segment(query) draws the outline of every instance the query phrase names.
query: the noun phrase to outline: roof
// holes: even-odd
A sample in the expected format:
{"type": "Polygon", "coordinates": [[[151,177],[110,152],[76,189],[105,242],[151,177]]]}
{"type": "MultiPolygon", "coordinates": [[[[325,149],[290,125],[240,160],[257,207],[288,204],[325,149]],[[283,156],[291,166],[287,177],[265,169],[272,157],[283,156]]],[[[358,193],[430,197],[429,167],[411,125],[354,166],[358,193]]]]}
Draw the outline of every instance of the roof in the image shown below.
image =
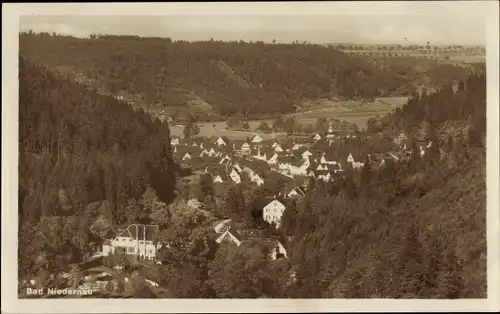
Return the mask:
{"type": "Polygon", "coordinates": [[[297,159],[292,155],[283,155],[278,157],[278,162],[283,163],[291,163],[295,161],[297,159]]]}
{"type": "Polygon", "coordinates": [[[230,219],[224,219],[226,220],[221,220],[217,221],[214,225],[214,228],[215,232],[219,233],[223,231],[225,227],[229,227],[230,224],[232,220],[230,219]]]}
{"type": "Polygon", "coordinates": [[[135,239],[143,240],[150,241],[155,241],[156,239],[157,234],[159,230],[159,226],[157,225],[148,225],[132,224],[124,230],[120,232],[117,236],[122,237],[127,237],[135,239]]]}
{"type": "Polygon", "coordinates": [[[228,229],[216,239],[216,243],[221,244],[223,240],[227,237],[228,238],[234,243],[238,246],[241,244],[242,238],[237,231],[232,229],[233,228],[230,228],[228,229]]]}

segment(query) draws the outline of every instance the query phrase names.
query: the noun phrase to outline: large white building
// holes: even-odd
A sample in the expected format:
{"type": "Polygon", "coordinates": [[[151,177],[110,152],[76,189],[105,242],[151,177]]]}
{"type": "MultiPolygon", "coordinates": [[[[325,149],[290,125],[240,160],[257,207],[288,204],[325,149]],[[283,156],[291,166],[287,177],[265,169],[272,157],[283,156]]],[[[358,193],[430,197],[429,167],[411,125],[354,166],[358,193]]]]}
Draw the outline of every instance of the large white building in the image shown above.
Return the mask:
{"type": "Polygon", "coordinates": [[[115,238],[106,240],[103,245],[103,255],[107,256],[116,252],[121,251],[128,255],[135,255],[141,258],[150,259],[155,259],[157,250],[160,248],[160,244],[155,243],[159,227],[158,225],[150,225],[132,224],[126,229],[120,232],[115,238]]]}
{"type": "Polygon", "coordinates": [[[276,199],[272,201],[263,208],[263,220],[270,224],[273,222],[275,223],[277,227],[279,227],[281,223],[281,219],[284,212],[286,208],[285,205],[276,199]]]}

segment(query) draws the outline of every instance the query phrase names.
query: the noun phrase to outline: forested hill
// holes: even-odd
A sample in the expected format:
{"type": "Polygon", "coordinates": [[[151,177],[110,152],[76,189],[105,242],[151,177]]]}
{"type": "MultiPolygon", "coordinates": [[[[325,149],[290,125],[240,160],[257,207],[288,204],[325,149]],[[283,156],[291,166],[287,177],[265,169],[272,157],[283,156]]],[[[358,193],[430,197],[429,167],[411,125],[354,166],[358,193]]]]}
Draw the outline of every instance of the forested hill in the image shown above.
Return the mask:
{"type": "Polygon", "coordinates": [[[371,128],[398,128],[409,131],[418,140],[434,142],[424,156],[420,155],[414,140],[412,146],[413,152],[407,161],[389,162],[379,170],[371,171],[372,165],[369,161],[361,172],[329,184],[311,182],[306,197],[295,210],[285,210],[283,226],[287,234],[295,236],[292,243],[292,262],[297,271],[297,282],[285,295],[306,298],[320,295],[326,298],[486,298],[486,162],[485,150],[486,114],[486,80],[484,76],[471,76],[466,82],[453,86],[445,86],[433,95],[421,97],[415,95],[402,110],[386,118],[383,125],[372,122],[371,128]]]}
{"type": "Polygon", "coordinates": [[[112,97],[99,95],[83,86],[55,76],[45,68],[21,59],[19,65],[19,153],[19,266],[20,276],[35,274],[41,269],[51,272],[64,267],[71,261],[78,261],[81,255],[92,251],[91,245],[98,245],[107,232],[118,226],[126,224],[128,220],[147,216],[155,200],[167,201],[172,197],[174,182],[174,166],[172,161],[168,126],[142,111],[135,111],[129,106],[112,97]],[[158,195],[147,195],[143,195],[149,186],[155,190],[158,195]]]}
{"type": "Polygon", "coordinates": [[[334,96],[369,98],[382,95],[406,95],[411,89],[407,79],[391,71],[380,69],[360,57],[349,56],[339,51],[317,45],[277,44],[208,41],[204,42],[173,42],[167,38],[143,38],[132,36],[102,36],[85,39],[45,34],[33,34],[21,33],[20,38],[20,54],[28,59],[78,75],[82,80],[100,87],[115,95],[121,92],[134,98],[136,103],[162,107],[176,107],[181,110],[190,105],[200,111],[226,116],[238,114],[250,117],[291,112],[295,110],[295,106],[305,99],[328,98],[334,96]]]}
{"type": "Polygon", "coordinates": [[[368,122],[368,132],[403,131],[408,135],[419,140],[425,140],[440,141],[441,146],[450,144],[444,141],[450,140],[470,141],[470,145],[482,145],[485,139],[486,127],[486,76],[482,74],[468,76],[467,80],[443,85],[435,93],[419,95],[415,93],[402,108],[397,108],[394,113],[380,119],[371,118],[368,122]]]}

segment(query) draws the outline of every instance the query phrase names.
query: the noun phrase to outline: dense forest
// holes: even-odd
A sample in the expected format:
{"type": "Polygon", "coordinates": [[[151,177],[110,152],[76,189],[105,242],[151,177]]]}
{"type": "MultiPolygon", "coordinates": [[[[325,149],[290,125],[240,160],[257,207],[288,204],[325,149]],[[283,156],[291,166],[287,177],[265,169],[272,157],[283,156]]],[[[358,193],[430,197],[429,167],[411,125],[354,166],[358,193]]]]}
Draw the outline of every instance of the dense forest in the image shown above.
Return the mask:
{"type": "Polygon", "coordinates": [[[100,245],[103,238],[116,227],[138,219],[147,219],[147,214],[153,210],[155,202],[168,202],[173,196],[173,187],[175,183],[175,167],[172,160],[168,125],[141,111],[135,111],[129,106],[111,97],[103,96],[51,73],[45,67],[33,64],[21,58],[19,64],[19,133],[19,277],[37,273],[41,269],[56,271],[94,252],[95,246],[100,245]],[[149,188],[155,189],[156,194],[145,193],[149,188]]]}
{"type": "Polygon", "coordinates": [[[238,115],[250,117],[293,112],[302,99],[330,98],[334,96],[372,98],[377,96],[406,95],[413,90],[409,80],[391,71],[380,69],[370,64],[362,58],[349,56],[337,50],[317,45],[289,44],[273,44],[238,42],[193,42],[173,41],[167,38],[144,38],[133,36],[93,36],[89,39],[81,39],[67,36],[21,33],[20,38],[20,54],[30,60],[62,70],[68,69],[116,95],[122,92],[134,96],[136,102],[153,106],[183,108],[189,105],[198,109],[201,116],[210,112],[224,116],[238,115]]]}
{"type": "MultiPolygon", "coordinates": [[[[189,183],[187,188],[196,190],[205,204],[202,209],[194,209],[175,199],[178,168],[171,158],[169,126],[111,96],[100,95],[95,89],[74,82],[20,57],[19,150],[19,278],[47,272],[55,273],[91,254],[116,229],[134,221],[148,222],[152,219],[162,227],[160,238],[171,244],[157,255],[165,264],[158,267],[157,281],[167,288],[171,297],[259,298],[264,297],[305,298],[309,297],[342,298],[376,297],[387,298],[481,298],[486,296],[486,190],[485,185],[486,79],[483,75],[474,75],[456,84],[447,84],[430,94],[413,94],[407,104],[387,117],[371,120],[367,130],[374,135],[404,130],[410,138],[434,142],[425,155],[420,157],[415,140],[412,145],[413,151],[408,161],[389,162],[383,167],[376,167],[366,160],[366,166],[359,172],[348,171],[330,183],[310,180],[305,198],[297,202],[288,202],[280,232],[273,234],[287,240],[289,259],[270,261],[257,243],[238,247],[217,246],[214,242],[213,228],[208,222],[221,211],[229,212],[234,221],[255,226],[261,225],[262,194],[270,195],[280,182],[267,180],[262,188],[244,189],[240,186],[231,188],[222,201],[214,199],[211,181],[203,176],[198,185],[189,183]]],[[[80,39],[71,39],[73,46],[93,50],[92,45],[79,46],[80,39]]],[[[113,39],[90,39],[103,45],[113,39]]],[[[98,62],[75,57],[71,62],[98,62]]],[[[64,56],[54,52],[52,62],[64,56]]],[[[56,35],[49,40],[70,40],[56,35]]],[[[200,47],[211,44],[222,47],[222,43],[203,43],[200,47]]],[[[183,47],[197,44],[175,43],[183,47]]],[[[107,61],[98,67],[107,69],[107,61]]]]}
{"type": "Polygon", "coordinates": [[[430,149],[422,158],[418,153],[417,146],[413,146],[413,153],[407,162],[389,163],[378,171],[370,171],[370,164],[348,181],[340,180],[328,185],[316,184],[295,211],[285,211],[285,232],[294,236],[292,247],[292,262],[298,270],[298,281],[288,293],[295,297],[310,297],[315,296],[357,298],[361,297],[398,298],[486,298],[486,193],[485,184],[486,80],[484,76],[471,76],[467,81],[456,86],[446,85],[433,95],[415,96],[401,110],[386,118],[384,127],[400,127],[414,138],[434,142],[430,149]]]}

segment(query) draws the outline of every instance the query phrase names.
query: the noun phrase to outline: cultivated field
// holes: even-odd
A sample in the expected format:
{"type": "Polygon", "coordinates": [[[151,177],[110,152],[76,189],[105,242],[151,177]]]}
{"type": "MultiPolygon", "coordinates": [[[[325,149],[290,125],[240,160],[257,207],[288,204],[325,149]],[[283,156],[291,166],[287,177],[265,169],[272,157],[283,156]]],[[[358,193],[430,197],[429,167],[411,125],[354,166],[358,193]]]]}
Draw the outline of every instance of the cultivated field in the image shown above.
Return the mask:
{"type": "MultiPolygon", "coordinates": [[[[407,97],[385,97],[383,98],[377,98],[374,102],[358,101],[351,100],[347,101],[338,100],[334,101],[324,100],[305,102],[300,112],[286,115],[283,118],[293,117],[299,122],[305,124],[315,124],[319,118],[323,117],[328,119],[332,118],[357,124],[360,130],[366,127],[366,123],[370,117],[387,115],[397,108],[402,106],[406,101],[407,97]]],[[[274,120],[270,119],[247,121],[250,127],[250,131],[240,131],[226,130],[226,121],[212,122],[206,122],[198,123],[200,130],[200,135],[208,137],[213,136],[225,136],[231,139],[245,139],[258,133],[263,139],[284,137],[285,133],[278,133],[264,134],[260,132],[253,132],[263,120],[271,126],[274,120]]],[[[182,137],[183,126],[178,125],[174,125],[170,127],[172,135],[182,137]]]]}

